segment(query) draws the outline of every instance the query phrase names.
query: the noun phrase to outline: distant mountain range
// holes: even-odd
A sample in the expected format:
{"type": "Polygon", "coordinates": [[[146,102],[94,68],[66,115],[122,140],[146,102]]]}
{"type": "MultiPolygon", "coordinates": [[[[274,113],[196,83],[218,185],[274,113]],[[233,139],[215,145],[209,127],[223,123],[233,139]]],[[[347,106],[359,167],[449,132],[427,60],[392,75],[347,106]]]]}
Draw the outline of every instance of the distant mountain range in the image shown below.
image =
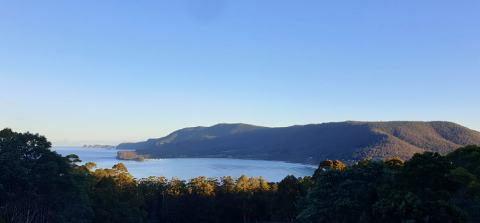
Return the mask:
{"type": "Polygon", "coordinates": [[[100,148],[115,149],[116,147],[117,146],[106,145],[102,145],[97,144],[93,145],[83,145],[82,149],[83,148],[100,148]]]}
{"type": "Polygon", "coordinates": [[[425,151],[433,151],[445,154],[465,145],[480,145],[480,132],[475,131],[454,123],[437,121],[431,122],[415,122],[405,121],[383,122],[362,122],[349,121],[345,122],[329,123],[273,128],[263,127],[245,124],[219,124],[209,127],[197,127],[180,129],[164,137],[136,143],[123,143],[117,146],[117,149],[128,150],[135,150],[138,155],[147,155],[151,158],[207,157],[273,160],[317,164],[324,159],[337,159],[348,163],[367,158],[380,159],[398,157],[402,159],[408,159],[415,153],[421,153],[425,151]]]}

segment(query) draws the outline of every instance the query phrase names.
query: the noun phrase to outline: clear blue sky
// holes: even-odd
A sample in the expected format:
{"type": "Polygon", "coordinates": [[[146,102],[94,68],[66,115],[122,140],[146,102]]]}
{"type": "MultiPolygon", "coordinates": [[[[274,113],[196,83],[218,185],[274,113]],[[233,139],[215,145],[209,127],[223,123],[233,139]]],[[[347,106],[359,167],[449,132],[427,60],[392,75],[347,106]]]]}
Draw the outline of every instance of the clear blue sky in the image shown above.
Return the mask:
{"type": "Polygon", "coordinates": [[[316,1],[255,1],[159,1],[6,1],[0,0],[0,128],[9,127],[16,131],[30,131],[44,135],[56,145],[111,144],[163,136],[177,129],[190,126],[207,126],[219,123],[247,123],[271,127],[350,120],[369,121],[410,120],[422,121],[439,120],[452,121],[480,131],[480,1],[316,1]]]}

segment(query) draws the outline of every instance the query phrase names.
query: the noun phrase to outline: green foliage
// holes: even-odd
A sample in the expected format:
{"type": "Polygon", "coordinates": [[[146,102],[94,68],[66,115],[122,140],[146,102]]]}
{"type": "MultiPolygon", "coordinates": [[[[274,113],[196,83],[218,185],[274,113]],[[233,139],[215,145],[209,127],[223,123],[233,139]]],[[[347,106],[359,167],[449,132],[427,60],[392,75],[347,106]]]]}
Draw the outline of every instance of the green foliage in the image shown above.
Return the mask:
{"type": "Polygon", "coordinates": [[[447,157],[450,161],[454,163],[454,165],[458,167],[462,167],[466,169],[471,173],[476,175],[479,179],[480,177],[480,146],[470,145],[458,149],[448,154],[447,157]]]}
{"type": "Polygon", "coordinates": [[[462,167],[459,167],[455,169],[450,173],[450,177],[461,184],[464,188],[469,183],[477,181],[477,176],[468,172],[468,170],[462,167]]]}
{"type": "Polygon", "coordinates": [[[386,165],[380,162],[367,161],[346,168],[342,170],[333,170],[321,172],[315,180],[315,186],[308,194],[297,203],[297,207],[299,211],[298,220],[301,222],[372,222],[373,216],[371,207],[376,201],[377,193],[376,188],[392,180],[392,172],[388,169],[386,165]]]}
{"type": "MultiPolygon", "coordinates": [[[[269,221],[272,217],[272,213],[278,213],[274,206],[274,201],[278,201],[277,196],[283,196],[283,194],[277,194],[276,191],[272,190],[273,186],[267,183],[265,179],[261,177],[252,177],[248,178],[245,174],[238,178],[233,178],[229,176],[220,178],[205,178],[203,176],[191,179],[186,182],[173,177],[170,181],[163,177],[150,177],[139,180],[139,185],[145,197],[145,208],[149,214],[148,219],[152,221],[169,222],[233,222],[256,221],[269,221]]],[[[292,201],[286,204],[294,205],[292,201]]],[[[304,185],[308,185],[307,181],[304,185]]]]}
{"type": "Polygon", "coordinates": [[[387,165],[389,169],[394,170],[399,170],[404,165],[404,161],[399,158],[393,158],[389,159],[384,159],[383,162],[387,165]]]}
{"type": "Polygon", "coordinates": [[[294,205],[296,201],[298,196],[305,196],[305,191],[303,187],[301,182],[302,178],[297,178],[292,175],[287,175],[283,180],[278,183],[278,189],[274,198],[275,199],[273,203],[274,207],[276,211],[273,216],[273,220],[280,221],[286,218],[291,220],[297,216],[297,211],[294,205]]]}
{"type": "Polygon", "coordinates": [[[472,197],[479,198],[480,196],[480,183],[477,181],[472,181],[466,185],[466,190],[469,196],[470,195],[472,197]]]}
{"type": "Polygon", "coordinates": [[[0,205],[3,218],[7,222],[87,222],[92,219],[93,213],[86,193],[80,188],[82,177],[72,172],[72,163],[68,158],[62,157],[54,152],[50,151],[51,143],[46,140],[46,138],[37,134],[25,133],[18,133],[14,132],[9,129],[0,130],[0,205]]]}
{"type": "Polygon", "coordinates": [[[461,189],[453,196],[452,203],[466,212],[468,215],[470,222],[480,222],[480,185],[479,180],[480,174],[480,147],[471,145],[470,146],[462,147],[447,155],[447,159],[453,163],[453,165],[457,167],[450,175],[450,177],[461,185],[461,189]]]}
{"type": "Polygon", "coordinates": [[[332,161],[327,159],[328,160],[321,161],[317,169],[314,173],[313,176],[314,179],[318,178],[320,174],[324,171],[335,170],[343,170],[346,166],[341,162],[337,160],[336,161],[332,161]]]}
{"type": "Polygon", "coordinates": [[[453,170],[453,165],[443,156],[437,153],[425,152],[422,154],[416,154],[408,161],[404,165],[397,177],[397,182],[400,184],[411,189],[409,190],[425,197],[429,196],[442,197],[446,197],[448,193],[454,192],[458,189],[458,185],[446,176],[453,170]]]}
{"type": "MultiPolygon", "coordinates": [[[[468,222],[466,221],[478,222],[480,206],[479,200],[477,195],[480,190],[477,177],[465,168],[459,167],[454,169],[454,165],[444,156],[431,152],[425,152],[421,154],[415,154],[409,161],[405,162],[397,158],[383,160],[383,163],[366,159],[342,170],[335,169],[332,161],[322,162],[314,175],[314,188],[303,198],[297,201],[297,207],[299,212],[298,219],[301,222],[387,222],[395,223],[414,222],[468,222]]],[[[475,155],[471,147],[468,152],[460,153],[466,156],[475,155]]],[[[470,164],[473,160],[464,164],[474,170],[478,167],[470,164]]],[[[456,155],[455,160],[467,160],[467,158],[456,155]]]]}
{"type": "Polygon", "coordinates": [[[399,223],[408,221],[421,222],[466,222],[466,216],[459,208],[449,203],[451,196],[460,188],[460,184],[449,176],[454,166],[444,157],[436,153],[426,152],[422,154],[415,154],[411,160],[407,161],[396,175],[394,184],[385,186],[380,189],[380,199],[373,207],[374,212],[379,221],[384,222],[392,222],[399,223]]]}

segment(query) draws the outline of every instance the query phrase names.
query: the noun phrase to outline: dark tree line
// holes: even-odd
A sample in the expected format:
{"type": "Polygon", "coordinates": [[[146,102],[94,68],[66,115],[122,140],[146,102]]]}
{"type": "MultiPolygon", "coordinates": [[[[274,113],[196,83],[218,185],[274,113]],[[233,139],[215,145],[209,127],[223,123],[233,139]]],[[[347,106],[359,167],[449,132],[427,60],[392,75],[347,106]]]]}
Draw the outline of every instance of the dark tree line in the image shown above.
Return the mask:
{"type": "Polygon", "coordinates": [[[330,161],[321,162],[319,168],[313,176],[314,185],[305,197],[300,197],[296,203],[299,214],[297,218],[300,222],[331,223],[364,222],[410,223],[417,222],[448,222],[452,223],[471,222],[480,222],[480,185],[478,180],[480,176],[480,146],[468,146],[460,148],[446,156],[442,156],[437,153],[427,152],[420,154],[416,154],[409,160],[404,162],[397,158],[380,161],[365,160],[344,168],[335,168],[330,161]]]}
{"type": "Polygon", "coordinates": [[[50,150],[51,144],[44,137],[37,134],[12,132],[9,128],[0,131],[0,222],[104,222],[108,223],[125,222],[169,222],[174,223],[207,222],[376,222],[406,223],[411,222],[480,222],[480,146],[470,146],[461,148],[445,156],[429,152],[414,155],[411,159],[405,162],[397,158],[380,161],[364,160],[348,167],[338,161],[323,160],[312,177],[298,178],[288,175],[281,182],[272,183],[261,177],[249,177],[245,175],[235,178],[228,176],[217,178],[196,177],[186,181],[175,178],[155,177],[135,179],[121,163],[110,168],[100,169],[93,163],[78,165],[80,158],[74,154],[63,157],[50,150]]]}

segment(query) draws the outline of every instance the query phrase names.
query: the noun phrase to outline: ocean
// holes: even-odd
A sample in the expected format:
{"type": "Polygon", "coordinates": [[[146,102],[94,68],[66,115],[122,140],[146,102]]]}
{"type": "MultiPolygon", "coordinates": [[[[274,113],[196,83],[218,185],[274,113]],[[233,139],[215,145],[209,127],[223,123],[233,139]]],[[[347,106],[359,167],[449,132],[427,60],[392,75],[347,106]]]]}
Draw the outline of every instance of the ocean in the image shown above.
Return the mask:
{"type": "Polygon", "coordinates": [[[168,178],[177,177],[182,180],[187,180],[198,176],[215,177],[230,176],[235,177],[239,177],[244,174],[249,177],[252,176],[257,177],[261,176],[271,182],[278,182],[288,175],[293,175],[297,177],[311,176],[317,167],[312,165],[307,165],[295,163],[288,163],[280,161],[251,160],[218,158],[176,158],[156,160],[148,160],[143,162],[126,160],[117,160],[116,157],[117,150],[113,149],[86,149],[79,147],[53,147],[52,150],[64,156],[71,154],[77,154],[82,161],[81,165],[87,162],[92,162],[96,163],[98,168],[111,168],[118,163],[123,163],[134,177],[138,179],[153,176],[164,176],[168,178]]]}

